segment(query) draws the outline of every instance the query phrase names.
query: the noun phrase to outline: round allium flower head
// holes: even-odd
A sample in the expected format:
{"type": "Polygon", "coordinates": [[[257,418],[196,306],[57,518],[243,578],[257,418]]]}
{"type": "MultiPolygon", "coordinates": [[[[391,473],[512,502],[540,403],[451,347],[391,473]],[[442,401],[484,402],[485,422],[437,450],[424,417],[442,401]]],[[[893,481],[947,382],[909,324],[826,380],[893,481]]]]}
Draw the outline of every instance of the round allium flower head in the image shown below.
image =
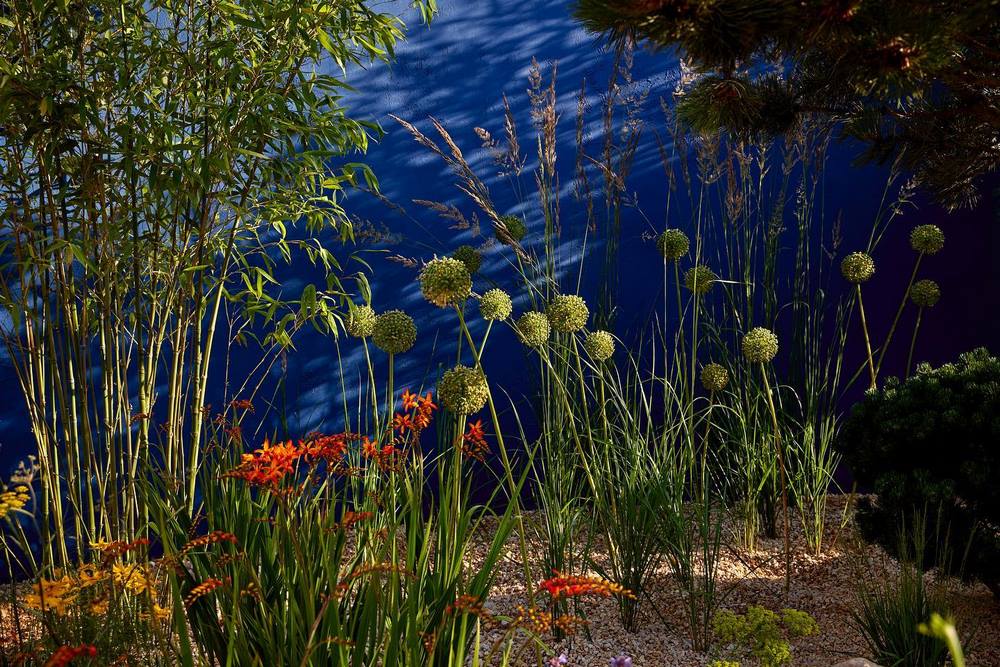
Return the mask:
{"type": "MultiPolygon", "coordinates": [[[[510,238],[519,243],[524,237],[526,233],[526,226],[520,217],[515,215],[505,215],[500,218],[504,225],[510,238]]],[[[495,230],[497,239],[502,243],[508,243],[499,230],[495,230]]]]}
{"type": "Polygon", "coordinates": [[[345,328],[349,336],[359,338],[366,338],[372,335],[376,318],[374,310],[370,306],[364,305],[352,309],[349,313],[345,323],[345,328]]]}
{"type": "Polygon", "coordinates": [[[940,286],[933,280],[925,279],[915,282],[910,290],[910,298],[913,303],[920,308],[932,307],[939,301],[941,294],[940,286]]]}
{"type": "Polygon", "coordinates": [[[373,331],[373,342],[380,349],[390,354],[397,354],[405,352],[412,348],[416,341],[417,332],[414,320],[404,312],[399,310],[391,310],[377,316],[374,322],[373,331]]]}
{"type": "Polygon", "coordinates": [[[707,293],[718,278],[714,272],[708,267],[704,265],[698,265],[685,272],[684,279],[685,287],[699,295],[703,295],[707,293]]]}
{"type": "Polygon", "coordinates": [[[666,261],[676,261],[687,254],[689,249],[690,243],[686,234],[680,230],[676,229],[668,229],[659,235],[656,242],[657,248],[666,261]]]}
{"type": "Polygon", "coordinates": [[[464,264],[470,276],[478,272],[481,266],[482,258],[478,250],[469,245],[461,245],[452,254],[452,258],[459,260],[464,264]]]}
{"type": "Polygon", "coordinates": [[[768,363],[775,357],[778,351],[778,340],[775,334],[767,328],[761,327],[756,327],[746,334],[742,341],[742,350],[746,359],[752,363],[768,363]]]}
{"type": "Polygon", "coordinates": [[[911,246],[915,251],[929,255],[933,255],[939,252],[943,247],[945,242],[945,238],[942,231],[938,226],[930,224],[926,224],[915,227],[912,231],[910,237],[910,242],[911,246]]]}
{"type": "Polygon", "coordinates": [[[853,252],[848,255],[842,260],[841,267],[841,272],[844,278],[852,283],[859,284],[867,281],[875,274],[875,265],[873,260],[868,254],[860,252],[853,252]]]}
{"type": "Polygon", "coordinates": [[[543,347],[548,340],[551,332],[551,326],[547,316],[543,313],[535,311],[530,311],[523,314],[516,322],[516,329],[519,337],[522,343],[531,347],[543,347]]]}
{"type": "Polygon", "coordinates": [[[701,381],[704,388],[710,392],[722,391],[727,386],[729,379],[729,375],[727,369],[718,363],[709,363],[703,367],[701,375],[701,381]]]}
{"type": "Polygon", "coordinates": [[[575,295],[560,295],[553,298],[546,308],[546,314],[552,328],[558,332],[571,333],[578,331],[584,327],[589,317],[589,310],[584,299],[575,295]]]}
{"type": "Polygon", "coordinates": [[[501,289],[491,289],[482,295],[479,302],[480,315],[487,320],[506,320],[512,314],[512,301],[509,295],[501,289]]]}
{"type": "Polygon", "coordinates": [[[432,303],[442,307],[454,304],[464,300],[470,295],[472,286],[471,277],[465,265],[461,260],[452,258],[435,258],[426,264],[420,275],[420,283],[422,292],[425,298],[432,303]]]}
{"type": "Polygon", "coordinates": [[[483,374],[479,370],[461,365],[459,365],[443,374],[437,388],[439,398],[446,408],[457,415],[468,415],[476,412],[483,408],[487,401],[489,392],[487,382],[483,374]]]}
{"type": "Polygon", "coordinates": [[[584,341],[584,348],[588,355],[595,361],[599,363],[605,362],[612,357],[615,349],[615,341],[613,336],[607,331],[599,330],[588,334],[584,341]]]}

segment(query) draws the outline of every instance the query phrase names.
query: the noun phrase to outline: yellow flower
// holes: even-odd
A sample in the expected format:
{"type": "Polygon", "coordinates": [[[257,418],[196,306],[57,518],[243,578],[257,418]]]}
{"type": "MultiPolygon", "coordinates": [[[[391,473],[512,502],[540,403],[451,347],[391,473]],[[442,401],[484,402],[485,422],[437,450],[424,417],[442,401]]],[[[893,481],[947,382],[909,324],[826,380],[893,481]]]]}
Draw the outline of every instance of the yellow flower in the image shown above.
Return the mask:
{"type": "Polygon", "coordinates": [[[87,588],[95,585],[107,579],[108,575],[107,571],[99,569],[93,563],[80,568],[77,573],[80,588],[87,588]]]}
{"type": "Polygon", "coordinates": [[[62,616],[68,611],[68,607],[75,602],[76,594],[73,589],[75,584],[68,576],[64,576],[60,579],[54,580],[40,579],[38,583],[33,587],[36,592],[24,595],[22,599],[23,604],[31,609],[44,612],[51,612],[62,616]]]}
{"type": "Polygon", "coordinates": [[[89,607],[91,615],[102,616],[108,613],[109,603],[107,599],[100,599],[92,602],[89,607]]]}
{"type": "Polygon", "coordinates": [[[116,582],[130,592],[137,595],[142,594],[153,587],[147,570],[142,566],[134,564],[134,565],[115,564],[112,569],[112,573],[116,582]]]}

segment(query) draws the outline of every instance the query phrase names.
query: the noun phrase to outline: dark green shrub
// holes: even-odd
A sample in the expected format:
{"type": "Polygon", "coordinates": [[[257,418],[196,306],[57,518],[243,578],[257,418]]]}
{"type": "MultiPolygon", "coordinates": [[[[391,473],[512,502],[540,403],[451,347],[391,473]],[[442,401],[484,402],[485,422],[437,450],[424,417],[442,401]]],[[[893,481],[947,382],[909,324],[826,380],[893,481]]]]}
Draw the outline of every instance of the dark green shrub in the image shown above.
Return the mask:
{"type": "Polygon", "coordinates": [[[957,362],[934,369],[925,364],[918,368],[916,375],[902,382],[892,379],[855,406],[841,434],[840,445],[858,483],[876,492],[879,500],[859,503],[858,523],[866,537],[893,550],[902,517],[926,510],[940,515],[938,534],[929,541],[924,561],[929,567],[941,564],[930,551],[956,553],[956,563],[964,563],[964,571],[985,581],[997,594],[1000,581],[1000,539],[996,536],[1000,519],[1000,487],[997,483],[1000,465],[1000,361],[983,348],[961,355],[957,362]]]}

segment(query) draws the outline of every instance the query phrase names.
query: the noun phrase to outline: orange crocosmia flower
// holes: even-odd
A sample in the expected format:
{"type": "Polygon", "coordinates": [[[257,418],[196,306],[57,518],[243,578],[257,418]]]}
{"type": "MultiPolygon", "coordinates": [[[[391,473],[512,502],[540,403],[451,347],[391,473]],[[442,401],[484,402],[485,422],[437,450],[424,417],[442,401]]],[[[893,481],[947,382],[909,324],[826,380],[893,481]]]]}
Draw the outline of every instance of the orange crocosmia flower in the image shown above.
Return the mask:
{"type": "Polygon", "coordinates": [[[50,656],[48,660],[44,663],[45,667],[66,667],[81,657],[96,658],[98,654],[97,650],[94,646],[85,644],[77,646],[71,646],[67,645],[61,646],[50,656]]]}
{"type": "Polygon", "coordinates": [[[554,571],[554,576],[540,583],[540,590],[545,590],[555,599],[593,595],[607,597],[614,595],[631,598],[635,597],[629,590],[617,584],[599,577],[564,575],[554,571]]]}
{"type": "Polygon", "coordinates": [[[473,423],[469,423],[467,426],[467,431],[464,437],[466,440],[477,441],[481,441],[485,440],[485,433],[481,419],[473,423]]]}
{"type": "Polygon", "coordinates": [[[306,456],[311,461],[322,460],[328,463],[336,463],[342,460],[347,452],[349,442],[361,439],[359,435],[347,432],[333,435],[326,435],[316,434],[309,439],[301,446],[306,456]]]}
{"type": "Polygon", "coordinates": [[[421,411],[431,412],[437,409],[438,406],[434,403],[432,399],[432,395],[430,391],[428,391],[425,396],[419,398],[419,407],[421,411]]]}
{"type": "Polygon", "coordinates": [[[411,410],[418,407],[418,399],[417,395],[410,392],[408,388],[403,392],[402,399],[402,406],[404,410],[411,410]]]}
{"type": "Polygon", "coordinates": [[[414,430],[415,426],[413,418],[408,414],[396,413],[393,419],[393,428],[401,433],[409,430],[410,431],[414,430]]]}
{"type": "Polygon", "coordinates": [[[366,437],[362,440],[362,454],[367,458],[373,458],[377,456],[379,449],[377,441],[373,441],[366,437]]]}
{"type": "Polygon", "coordinates": [[[303,451],[291,441],[272,445],[269,440],[265,440],[263,447],[250,454],[244,454],[240,465],[222,476],[242,479],[250,484],[272,488],[276,488],[285,477],[294,471],[299,458],[303,455],[303,451]]]}

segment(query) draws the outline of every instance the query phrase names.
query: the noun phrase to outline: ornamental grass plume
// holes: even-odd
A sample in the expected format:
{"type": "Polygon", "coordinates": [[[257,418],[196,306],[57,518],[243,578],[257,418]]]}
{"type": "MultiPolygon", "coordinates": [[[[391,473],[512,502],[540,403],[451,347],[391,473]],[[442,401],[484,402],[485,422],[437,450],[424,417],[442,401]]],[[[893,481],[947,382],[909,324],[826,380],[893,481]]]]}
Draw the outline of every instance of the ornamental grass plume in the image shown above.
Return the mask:
{"type": "Polygon", "coordinates": [[[458,415],[470,415],[482,409],[485,405],[489,397],[489,388],[485,377],[480,370],[461,365],[457,365],[443,374],[437,388],[439,398],[446,408],[458,415]]]}
{"type": "Polygon", "coordinates": [[[703,367],[701,375],[701,381],[704,388],[711,393],[721,391],[727,386],[729,379],[729,374],[726,368],[717,363],[709,363],[703,367]]]}
{"type": "Polygon", "coordinates": [[[678,260],[689,252],[690,243],[689,238],[683,231],[676,229],[667,229],[659,235],[656,242],[657,248],[660,253],[667,262],[673,262],[678,260]]]}
{"type": "Polygon", "coordinates": [[[426,264],[420,274],[419,279],[422,293],[429,302],[440,307],[445,307],[459,303],[468,298],[471,293],[472,286],[471,275],[464,262],[454,258],[435,258],[426,264]]]}
{"type": "Polygon", "coordinates": [[[929,279],[925,279],[916,282],[911,288],[909,295],[913,304],[921,308],[933,307],[939,300],[941,295],[940,286],[934,281],[929,279]]]}
{"type": "Polygon", "coordinates": [[[460,245],[452,254],[452,258],[461,261],[465,266],[470,276],[476,274],[480,269],[482,261],[482,257],[478,250],[469,245],[460,245]]]}
{"type": "Polygon", "coordinates": [[[515,330],[521,342],[530,347],[539,348],[544,346],[547,342],[551,334],[551,326],[547,316],[543,313],[535,311],[528,311],[520,316],[515,324],[515,330]]]}
{"type": "Polygon", "coordinates": [[[546,308],[546,315],[553,330],[562,333],[574,333],[584,328],[589,317],[589,310],[584,299],[576,295],[560,295],[553,298],[546,308]]]}
{"type": "Polygon", "coordinates": [[[860,284],[866,282],[872,278],[875,272],[875,265],[873,260],[870,255],[862,252],[853,252],[846,256],[841,263],[841,272],[844,278],[850,282],[856,284],[860,284]]]}
{"type": "Polygon", "coordinates": [[[380,349],[389,354],[402,354],[412,348],[416,341],[417,331],[413,318],[401,310],[391,310],[377,316],[373,326],[373,342],[380,349]]]}
{"type": "Polygon", "coordinates": [[[345,324],[345,328],[348,335],[357,338],[366,338],[371,336],[373,332],[376,316],[374,309],[367,305],[363,305],[351,309],[347,317],[345,324]]]}
{"type": "Polygon", "coordinates": [[[910,239],[910,243],[913,250],[921,254],[932,255],[936,254],[943,249],[945,241],[945,237],[942,230],[938,226],[930,224],[916,226],[911,232],[910,239]]]}
{"type": "Polygon", "coordinates": [[[718,279],[717,275],[707,265],[698,265],[685,272],[684,281],[686,288],[700,296],[707,293],[718,279]]]}
{"type": "Polygon", "coordinates": [[[504,215],[500,219],[503,224],[503,230],[495,226],[495,235],[498,241],[506,245],[510,245],[510,240],[519,244],[526,234],[526,227],[523,221],[519,216],[513,215],[504,215]]]}
{"type": "Polygon", "coordinates": [[[583,346],[588,355],[597,363],[603,363],[613,356],[615,349],[615,341],[613,336],[608,331],[598,330],[588,334],[584,341],[583,346]]]}
{"type": "Polygon", "coordinates": [[[513,307],[511,297],[502,289],[495,288],[490,290],[483,294],[479,301],[479,307],[480,313],[483,319],[491,321],[504,320],[508,319],[512,312],[513,307]]]}

